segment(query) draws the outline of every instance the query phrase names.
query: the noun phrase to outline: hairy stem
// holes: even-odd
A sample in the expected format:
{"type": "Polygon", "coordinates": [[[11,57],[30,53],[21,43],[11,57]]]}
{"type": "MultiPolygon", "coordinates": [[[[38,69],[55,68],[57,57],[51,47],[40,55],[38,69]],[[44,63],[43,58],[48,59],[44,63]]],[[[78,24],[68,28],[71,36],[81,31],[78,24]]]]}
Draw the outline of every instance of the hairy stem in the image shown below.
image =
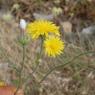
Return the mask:
{"type": "Polygon", "coordinates": [[[28,76],[25,84],[25,90],[27,86],[29,84],[30,84],[34,73],[36,72],[40,64],[40,62],[39,61],[42,56],[42,52],[43,44],[43,38],[41,36],[41,41],[40,50],[36,57],[36,58],[35,62],[36,66],[33,71],[29,76],[29,78],[28,76]],[[31,78],[30,80],[30,76],[32,76],[31,78]]]}
{"type": "MultiPolygon", "coordinates": [[[[25,58],[25,44],[22,42],[20,42],[20,43],[22,47],[22,58],[21,67],[19,73],[19,77],[18,75],[19,81],[18,86],[14,94],[15,95],[17,95],[17,93],[20,88],[22,84],[22,73],[24,68],[25,58]]],[[[24,40],[24,32],[26,31],[22,30],[21,35],[21,40],[24,40]]]]}
{"type": "Polygon", "coordinates": [[[42,83],[48,76],[49,75],[55,70],[59,68],[62,68],[70,64],[72,64],[72,62],[81,56],[91,53],[95,53],[95,51],[87,51],[89,52],[85,52],[78,55],[73,58],[64,64],[59,65],[54,67],[46,73],[44,77],[43,77],[39,83],[42,83]]]}
{"type": "Polygon", "coordinates": [[[22,73],[24,68],[25,58],[25,45],[22,46],[23,52],[22,50],[23,55],[22,53],[22,58],[21,67],[19,73],[19,83],[17,88],[14,94],[15,95],[16,95],[22,84],[22,73]]]}

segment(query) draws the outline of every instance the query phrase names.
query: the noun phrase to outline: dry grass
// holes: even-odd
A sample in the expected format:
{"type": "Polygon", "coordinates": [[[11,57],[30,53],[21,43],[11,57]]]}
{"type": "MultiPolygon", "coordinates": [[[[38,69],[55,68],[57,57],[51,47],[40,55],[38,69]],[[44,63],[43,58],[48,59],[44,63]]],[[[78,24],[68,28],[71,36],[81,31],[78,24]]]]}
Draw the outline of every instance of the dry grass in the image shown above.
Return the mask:
{"type": "MultiPolygon", "coordinates": [[[[36,64],[34,64],[35,55],[38,53],[39,49],[39,41],[34,41],[30,40],[29,44],[26,47],[26,54],[24,71],[22,77],[23,75],[23,84],[22,88],[25,88],[26,95],[95,95],[95,54],[90,53],[90,54],[83,55],[76,58],[77,55],[79,55],[84,52],[89,51],[95,51],[95,41],[93,41],[94,45],[89,39],[86,43],[82,41],[81,37],[80,36],[78,41],[77,44],[70,43],[66,41],[65,47],[65,51],[64,52],[61,56],[56,59],[48,58],[45,56],[44,55],[42,59],[40,59],[40,64],[35,73],[33,73],[34,68],[35,70],[36,64]],[[39,84],[39,83],[43,77],[47,72],[53,68],[58,65],[67,63],[68,61],[73,59],[74,58],[76,59],[72,61],[71,62],[63,67],[59,67],[61,68],[55,70],[43,81],[39,84]],[[28,78],[29,80],[28,86],[25,87],[26,81],[28,78]]],[[[19,45],[18,40],[20,36],[20,31],[18,23],[13,19],[11,21],[7,21],[7,22],[1,19],[2,17],[1,15],[0,17],[0,63],[3,64],[5,63],[6,65],[2,66],[5,68],[1,69],[0,67],[0,79],[12,84],[17,85],[18,83],[18,72],[20,68],[20,64],[22,60],[22,47],[19,45]],[[9,67],[7,68],[7,62],[9,67]],[[6,76],[7,78],[9,80],[6,80],[6,76]]],[[[47,9],[49,13],[50,11],[47,7],[47,6],[52,7],[53,5],[52,1],[50,1],[44,4],[45,0],[39,0],[39,4],[37,0],[27,0],[27,3],[26,0],[12,0],[11,4],[7,2],[11,1],[9,0],[3,0],[3,2],[0,2],[0,4],[4,6],[8,3],[7,6],[11,11],[13,4],[17,3],[21,6],[19,10],[15,11],[16,10],[12,10],[12,12],[16,17],[16,19],[18,22],[19,18],[25,18],[29,20],[30,20],[34,19],[32,13],[35,11],[41,11],[46,12],[47,9]],[[43,5],[43,7],[39,7],[43,5]],[[44,7],[44,11],[43,9],[44,7]]],[[[64,9],[64,8],[61,4],[60,6],[64,9]]],[[[77,15],[73,16],[76,17],[76,16],[77,15]]],[[[94,17],[92,16],[91,16],[92,18],[94,17]]],[[[60,20],[62,18],[61,16],[60,20]]],[[[60,21],[59,18],[58,21],[60,21]]],[[[79,12],[78,15],[80,14],[79,12]]]]}

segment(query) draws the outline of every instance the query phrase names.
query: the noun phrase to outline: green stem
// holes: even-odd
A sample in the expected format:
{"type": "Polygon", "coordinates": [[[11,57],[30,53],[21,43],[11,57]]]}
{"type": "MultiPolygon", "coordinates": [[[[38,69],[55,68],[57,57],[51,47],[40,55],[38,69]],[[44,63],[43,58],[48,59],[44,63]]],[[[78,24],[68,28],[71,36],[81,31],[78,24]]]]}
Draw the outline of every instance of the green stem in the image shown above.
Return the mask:
{"type": "Polygon", "coordinates": [[[64,64],[63,64],[56,66],[46,73],[46,74],[41,80],[39,83],[42,83],[47,77],[49,75],[55,70],[59,68],[62,68],[68,65],[69,63],[72,64],[72,62],[81,56],[91,53],[95,53],[95,51],[87,51],[89,52],[85,52],[78,55],[73,58],[64,64]]]}
{"type": "Polygon", "coordinates": [[[19,83],[17,89],[14,94],[15,95],[16,95],[22,84],[22,72],[24,68],[25,58],[25,45],[23,45],[23,53],[22,57],[23,55],[22,60],[21,67],[19,73],[19,83]]]}
{"type": "Polygon", "coordinates": [[[41,58],[42,54],[43,42],[43,38],[41,36],[41,42],[40,51],[37,55],[37,59],[36,57],[35,63],[37,64],[35,68],[31,74],[32,75],[33,75],[39,66],[40,63],[39,60],[41,58]]]}
{"type": "Polygon", "coordinates": [[[30,85],[31,80],[29,79],[31,74],[32,77],[33,75],[37,70],[39,66],[40,63],[39,60],[42,56],[42,52],[43,44],[43,38],[41,36],[41,42],[40,51],[37,55],[36,60],[35,59],[36,66],[33,71],[29,76],[26,81],[27,81],[25,85],[26,88],[29,83],[30,85]]]}

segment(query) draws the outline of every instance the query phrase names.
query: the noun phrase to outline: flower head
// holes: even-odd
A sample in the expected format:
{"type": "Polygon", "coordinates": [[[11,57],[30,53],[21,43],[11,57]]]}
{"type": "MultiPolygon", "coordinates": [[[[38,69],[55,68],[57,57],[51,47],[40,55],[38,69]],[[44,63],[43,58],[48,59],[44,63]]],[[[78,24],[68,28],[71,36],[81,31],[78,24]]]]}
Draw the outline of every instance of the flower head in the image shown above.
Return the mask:
{"type": "Polygon", "coordinates": [[[52,36],[54,37],[50,36],[52,37],[47,38],[44,42],[45,53],[49,56],[50,56],[54,57],[61,54],[64,49],[64,42],[58,37],[56,37],[52,36]]]}
{"type": "Polygon", "coordinates": [[[46,36],[46,37],[51,34],[58,35],[59,36],[60,35],[59,31],[59,27],[55,25],[55,24],[50,21],[44,20],[37,20],[33,22],[28,24],[27,27],[27,31],[29,35],[30,33],[30,36],[34,39],[38,38],[40,36],[46,36]]]}

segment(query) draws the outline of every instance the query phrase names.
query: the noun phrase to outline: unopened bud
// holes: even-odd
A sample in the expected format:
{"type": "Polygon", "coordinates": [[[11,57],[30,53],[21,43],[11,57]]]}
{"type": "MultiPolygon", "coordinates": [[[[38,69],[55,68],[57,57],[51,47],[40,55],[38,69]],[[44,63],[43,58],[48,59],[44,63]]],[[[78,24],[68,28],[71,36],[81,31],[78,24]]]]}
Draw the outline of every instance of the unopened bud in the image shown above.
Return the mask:
{"type": "Polygon", "coordinates": [[[26,24],[27,24],[25,20],[23,19],[21,19],[20,22],[20,28],[25,30],[26,28],[26,24]]]}

